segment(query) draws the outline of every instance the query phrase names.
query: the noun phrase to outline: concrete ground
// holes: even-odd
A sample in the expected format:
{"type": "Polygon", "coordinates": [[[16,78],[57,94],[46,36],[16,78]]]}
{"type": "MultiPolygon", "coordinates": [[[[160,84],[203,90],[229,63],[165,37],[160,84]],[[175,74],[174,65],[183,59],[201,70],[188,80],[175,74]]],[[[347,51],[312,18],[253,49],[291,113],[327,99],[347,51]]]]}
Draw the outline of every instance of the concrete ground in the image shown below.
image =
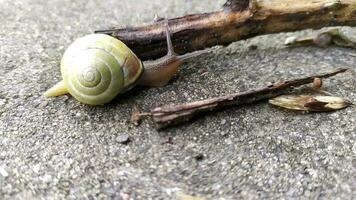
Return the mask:
{"type": "MultiPolygon", "coordinates": [[[[0,191],[0,199],[103,199],[111,197],[117,199],[177,199],[177,191],[210,199],[256,199],[265,198],[288,199],[353,199],[356,195],[356,110],[355,106],[336,112],[305,114],[278,109],[263,102],[210,114],[185,125],[159,132],[155,131],[152,121],[147,118],[138,128],[128,123],[132,105],[137,104],[144,111],[158,105],[189,101],[258,87],[283,78],[299,77],[340,67],[350,67],[350,72],[325,80],[325,89],[334,94],[356,102],[356,58],[350,55],[354,50],[334,47],[325,49],[306,47],[290,49],[283,47],[283,41],[287,36],[313,33],[307,31],[258,37],[250,40],[234,43],[225,48],[219,47],[212,52],[186,63],[168,86],[160,88],[138,88],[118,98],[111,104],[101,107],[92,107],[80,104],[70,96],[46,99],[41,94],[60,79],[59,61],[66,47],[76,38],[92,32],[97,29],[150,23],[155,13],[161,16],[175,17],[190,13],[217,10],[225,0],[184,0],[180,1],[146,0],[137,1],[125,0],[89,0],[0,0],[0,191]],[[126,134],[130,137],[129,143],[122,141],[126,134]],[[258,45],[258,50],[251,50],[250,45],[258,45]]],[[[343,27],[344,31],[351,36],[356,33],[356,29],[343,27]]]]}

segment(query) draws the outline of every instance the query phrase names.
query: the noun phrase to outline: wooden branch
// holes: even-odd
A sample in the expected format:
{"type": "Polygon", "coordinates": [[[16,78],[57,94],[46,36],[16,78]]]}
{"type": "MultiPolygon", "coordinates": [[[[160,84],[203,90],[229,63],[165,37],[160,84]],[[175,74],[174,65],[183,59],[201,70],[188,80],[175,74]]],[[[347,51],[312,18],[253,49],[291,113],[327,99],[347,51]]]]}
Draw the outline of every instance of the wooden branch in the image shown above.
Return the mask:
{"type": "Polygon", "coordinates": [[[260,89],[256,89],[245,92],[226,95],[224,96],[213,98],[192,102],[174,105],[168,105],[160,107],[155,108],[149,113],[152,117],[157,129],[161,129],[171,125],[174,125],[188,121],[196,115],[203,112],[211,111],[219,109],[225,107],[236,105],[247,104],[265,99],[268,99],[286,93],[295,87],[311,83],[316,79],[327,78],[346,71],[347,69],[342,68],[328,73],[315,75],[303,78],[286,81],[280,81],[276,83],[260,89]]]}
{"type": "MultiPolygon", "coordinates": [[[[168,20],[173,40],[174,47],[177,53],[182,54],[199,50],[217,45],[227,45],[235,41],[250,38],[259,35],[300,30],[310,28],[320,28],[330,26],[356,26],[356,0],[258,0],[228,0],[224,5],[222,10],[215,12],[189,15],[168,20]]],[[[145,26],[107,30],[100,30],[95,33],[103,33],[111,35],[121,40],[131,48],[142,60],[158,58],[167,53],[164,32],[164,22],[161,20],[145,26]]]]}

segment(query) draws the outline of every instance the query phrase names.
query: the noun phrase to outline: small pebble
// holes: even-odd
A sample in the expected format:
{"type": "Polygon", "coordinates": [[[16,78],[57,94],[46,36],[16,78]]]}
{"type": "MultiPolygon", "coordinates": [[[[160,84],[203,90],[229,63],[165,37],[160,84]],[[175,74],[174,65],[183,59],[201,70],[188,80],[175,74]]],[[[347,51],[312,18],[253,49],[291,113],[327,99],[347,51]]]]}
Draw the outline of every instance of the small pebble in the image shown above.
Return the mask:
{"type": "Polygon", "coordinates": [[[227,119],[223,119],[221,122],[221,125],[225,125],[227,121],[225,120],[227,119]]]}
{"type": "Polygon", "coordinates": [[[204,157],[205,156],[201,153],[199,153],[195,155],[194,158],[198,161],[202,160],[204,157]]]}
{"type": "Polygon", "coordinates": [[[250,45],[249,48],[249,50],[257,50],[258,48],[258,46],[253,44],[254,45],[250,45]]]}
{"type": "Polygon", "coordinates": [[[116,139],[117,142],[122,144],[126,144],[130,142],[130,139],[128,134],[121,134],[123,135],[119,135],[116,139]]]}
{"type": "Polygon", "coordinates": [[[228,132],[222,131],[221,130],[220,135],[224,137],[228,135],[228,132]]]}
{"type": "Polygon", "coordinates": [[[47,106],[49,102],[48,101],[45,101],[41,102],[38,106],[39,108],[43,108],[47,106]]]}

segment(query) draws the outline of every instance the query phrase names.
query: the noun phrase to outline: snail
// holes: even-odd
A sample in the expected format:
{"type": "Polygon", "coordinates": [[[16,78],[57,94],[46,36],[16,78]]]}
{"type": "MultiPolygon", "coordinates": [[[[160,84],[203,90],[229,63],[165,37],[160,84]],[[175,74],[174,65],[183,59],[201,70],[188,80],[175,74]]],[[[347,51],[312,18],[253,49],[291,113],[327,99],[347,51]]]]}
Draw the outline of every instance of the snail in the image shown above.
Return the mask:
{"type": "Polygon", "coordinates": [[[177,55],[174,51],[167,21],[165,25],[165,30],[168,52],[166,56],[156,60],[142,62],[123,42],[111,36],[103,34],[93,34],[85,36],[74,41],[65,52],[62,58],[60,66],[63,80],[45,92],[43,96],[50,97],[63,95],[68,93],[82,103],[92,105],[101,105],[109,102],[115,98],[118,94],[123,93],[131,89],[137,85],[141,85],[157,87],[166,85],[174,74],[177,72],[178,68],[186,59],[197,56],[209,50],[204,50],[181,55],[177,55]]]}

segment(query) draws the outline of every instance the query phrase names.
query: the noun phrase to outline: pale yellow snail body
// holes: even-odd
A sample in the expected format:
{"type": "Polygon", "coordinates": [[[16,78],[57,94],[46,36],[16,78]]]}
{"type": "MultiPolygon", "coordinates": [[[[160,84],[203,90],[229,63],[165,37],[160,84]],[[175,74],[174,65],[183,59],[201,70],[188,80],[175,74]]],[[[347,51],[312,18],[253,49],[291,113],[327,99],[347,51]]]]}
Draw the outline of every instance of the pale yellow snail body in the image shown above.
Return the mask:
{"type": "Polygon", "coordinates": [[[126,45],[119,40],[110,36],[103,34],[96,34],[88,35],[78,39],[70,45],[64,54],[61,63],[61,72],[63,80],[62,80],[43,94],[48,97],[61,95],[69,93],[80,102],[85,104],[96,105],[101,105],[109,102],[115,98],[119,93],[122,93],[132,88],[136,85],[158,86],[162,86],[166,85],[173,75],[177,72],[178,68],[185,59],[199,55],[206,52],[205,50],[179,56],[175,54],[173,48],[168,28],[166,24],[166,32],[168,51],[167,55],[157,60],[142,62],[126,45]]]}

